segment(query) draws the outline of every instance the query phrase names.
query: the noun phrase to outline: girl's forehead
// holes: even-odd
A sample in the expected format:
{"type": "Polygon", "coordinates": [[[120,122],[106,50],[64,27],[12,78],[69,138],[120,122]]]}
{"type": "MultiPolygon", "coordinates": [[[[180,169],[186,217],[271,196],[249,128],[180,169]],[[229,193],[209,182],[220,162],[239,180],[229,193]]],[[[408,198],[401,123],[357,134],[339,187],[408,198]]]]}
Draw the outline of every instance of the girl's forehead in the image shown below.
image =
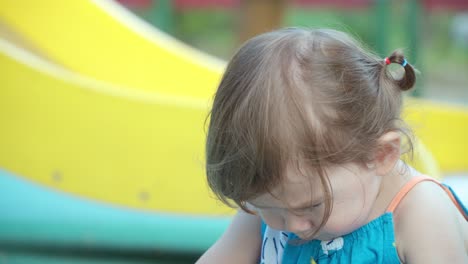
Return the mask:
{"type": "Polygon", "coordinates": [[[318,198],[323,194],[321,181],[318,176],[296,173],[287,173],[282,182],[269,193],[262,194],[251,201],[253,205],[268,207],[294,207],[297,205],[306,203],[312,199],[318,198]]]}
{"type": "MultiPolygon", "coordinates": [[[[269,193],[263,194],[250,201],[254,205],[269,207],[275,207],[286,208],[293,207],[311,202],[324,198],[325,194],[323,185],[319,175],[313,173],[309,174],[305,173],[300,173],[296,170],[291,170],[286,173],[282,182],[269,193]]],[[[329,180],[330,186],[333,192],[343,192],[343,190],[349,189],[349,187],[355,180],[355,175],[363,172],[359,170],[359,166],[352,164],[346,164],[346,165],[330,168],[326,170],[327,174],[326,176],[329,180]]]]}

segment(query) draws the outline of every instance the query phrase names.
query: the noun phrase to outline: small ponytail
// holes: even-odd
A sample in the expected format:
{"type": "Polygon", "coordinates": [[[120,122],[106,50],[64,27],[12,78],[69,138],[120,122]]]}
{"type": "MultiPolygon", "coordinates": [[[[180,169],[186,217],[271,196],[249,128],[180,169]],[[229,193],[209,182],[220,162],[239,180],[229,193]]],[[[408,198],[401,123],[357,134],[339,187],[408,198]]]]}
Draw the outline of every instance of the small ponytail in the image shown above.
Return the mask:
{"type": "Polygon", "coordinates": [[[415,71],[413,67],[407,62],[401,50],[395,50],[390,56],[385,58],[384,61],[384,65],[383,69],[386,73],[386,65],[390,64],[391,63],[395,63],[399,64],[404,68],[405,72],[404,76],[400,79],[396,80],[389,74],[386,74],[386,76],[392,79],[402,91],[406,91],[410,89],[414,86],[416,80],[415,71]]]}

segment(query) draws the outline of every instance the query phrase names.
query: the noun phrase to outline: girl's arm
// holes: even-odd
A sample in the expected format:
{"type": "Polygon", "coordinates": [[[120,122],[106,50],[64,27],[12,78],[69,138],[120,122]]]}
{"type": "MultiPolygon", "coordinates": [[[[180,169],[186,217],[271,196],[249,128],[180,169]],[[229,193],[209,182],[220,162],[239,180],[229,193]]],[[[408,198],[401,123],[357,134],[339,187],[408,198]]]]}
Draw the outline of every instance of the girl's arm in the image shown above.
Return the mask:
{"type": "Polygon", "coordinates": [[[224,263],[228,264],[232,263],[239,264],[250,264],[257,263],[259,258],[261,245],[261,236],[260,232],[261,226],[261,219],[257,216],[248,214],[241,210],[240,209],[234,217],[232,222],[220,239],[203,254],[196,264],[213,264],[224,263]]]}
{"type": "Polygon", "coordinates": [[[402,201],[395,213],[395,228],[398,252],[403,263],[412,264],[451,263],[468,263],[468,253],[465,247],[465,241],[467,237],[468,224],[443,189],[439,186],[431,182],[423,182],[414,187],[402,201]]]}

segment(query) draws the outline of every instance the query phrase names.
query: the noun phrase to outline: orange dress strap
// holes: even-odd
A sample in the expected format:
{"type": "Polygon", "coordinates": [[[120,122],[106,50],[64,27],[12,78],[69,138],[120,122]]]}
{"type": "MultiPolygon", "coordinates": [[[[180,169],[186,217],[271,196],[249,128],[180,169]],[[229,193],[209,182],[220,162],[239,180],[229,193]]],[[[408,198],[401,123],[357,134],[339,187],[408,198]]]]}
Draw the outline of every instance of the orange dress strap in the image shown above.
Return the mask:
{"type": "Polygon", "coordinates": [[[468,214],[464,211],[462,207],[449,189],[438,181],[437,180],[427,176],[421,175],[423,176],[417,176],[413,178],[404,185],[396,195],[388,206],[387,211],[393,213],[403,198],[408,194],[411,189],[415,187],[418,183],[425,181],[430,181],[435,183],[439,185],[448,195],[452,201],[465,218],[466,219],[468,220],[468,214]]]}

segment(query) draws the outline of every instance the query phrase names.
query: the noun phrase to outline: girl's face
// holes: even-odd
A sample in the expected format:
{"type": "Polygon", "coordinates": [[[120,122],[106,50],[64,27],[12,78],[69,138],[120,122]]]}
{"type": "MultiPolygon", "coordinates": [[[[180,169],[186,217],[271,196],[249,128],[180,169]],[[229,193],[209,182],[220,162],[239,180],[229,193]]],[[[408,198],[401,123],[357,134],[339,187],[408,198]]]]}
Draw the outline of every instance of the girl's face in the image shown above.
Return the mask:
{"type": "Polygon", "coordinates": [[[350,233],[373,219],[369,219],[376,199],[379,192],[382,177],[377,176],[371,169],[352,163],[327,169],[327,174],[329,178],[332,192],[332,210],[329,218],[325,225],[314,237],[310,237],[320,225],[325,213],[325,203],[326,197],[320,179],[318,175],[302,175],[291,170],[287,172],[285,181],[282,186],[275,189],[271,194],[267,193],[248,202],[253,208],[271,228],[292,232],[303,239],[310,239],[329,240],[350,233]]]}

